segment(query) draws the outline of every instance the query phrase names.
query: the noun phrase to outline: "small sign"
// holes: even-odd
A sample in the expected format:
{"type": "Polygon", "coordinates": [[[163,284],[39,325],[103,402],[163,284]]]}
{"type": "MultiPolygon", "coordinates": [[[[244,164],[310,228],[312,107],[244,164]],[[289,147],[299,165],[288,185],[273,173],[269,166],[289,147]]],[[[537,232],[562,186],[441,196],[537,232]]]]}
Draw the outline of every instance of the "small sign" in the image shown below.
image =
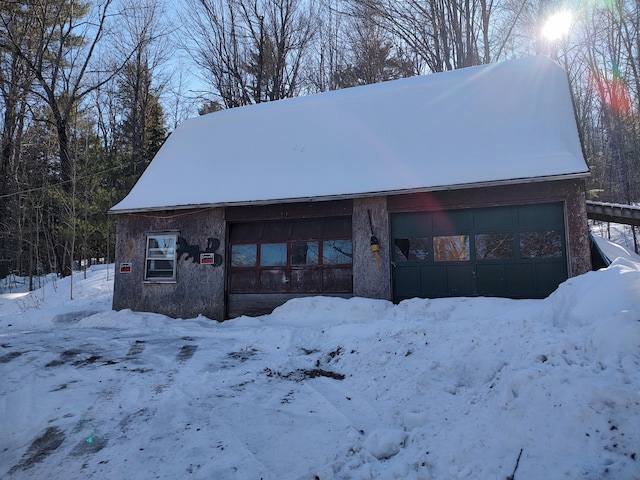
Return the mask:
{"type": "Polygon", "coordinates": [[[131,263],[121,263],[120,266],[120,273],[131,273],[132,269],[131,263]]]}
{"type": "Polygon", "coordinates": [[[215,255],[214,253],[200,253],[200,264],[211,265],[215,264],[214,263],[215,257],[214,259],[215,255]]]}

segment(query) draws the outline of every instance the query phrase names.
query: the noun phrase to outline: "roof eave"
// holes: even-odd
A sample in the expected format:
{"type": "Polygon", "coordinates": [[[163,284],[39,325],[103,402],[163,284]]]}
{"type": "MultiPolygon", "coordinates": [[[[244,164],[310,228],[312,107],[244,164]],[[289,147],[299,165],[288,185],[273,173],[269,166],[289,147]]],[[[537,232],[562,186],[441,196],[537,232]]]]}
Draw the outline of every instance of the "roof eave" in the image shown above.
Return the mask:
{"type": "Polygon", "coordinates": [[[209,203],[170,206],[147,207],[115,210],[111,209],[107,212],[112,215],[125,214],[133,214],[164,211],[170,211],[226,207],[231,206],[251,206],[284,203],[314,202],[349,199],[368,197],[432,192],[439,191],[461,190],[471,188],[482,188],[515,184],[536,183],[561,180],[567,180],[585,178],[591,175],[589,171],[574,173],[531,178],[521,178],[439,186],[419,188],[347,194],[306,197],[301,197],[278,199],[209,203]]]}

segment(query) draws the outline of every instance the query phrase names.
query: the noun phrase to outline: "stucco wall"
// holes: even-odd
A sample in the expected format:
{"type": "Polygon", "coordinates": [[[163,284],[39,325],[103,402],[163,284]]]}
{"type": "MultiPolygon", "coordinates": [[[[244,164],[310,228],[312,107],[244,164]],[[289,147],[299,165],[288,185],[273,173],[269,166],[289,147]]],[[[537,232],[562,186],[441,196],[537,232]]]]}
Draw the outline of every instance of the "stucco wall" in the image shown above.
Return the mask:
{"type": "Polygon", "coordinates": [[[591,270],[592,266],[590,254],[589,234],[587,218],[586,203],[585,183],[581,181],[566,183],[565,188],[567,193],[566,200],[566,213],[567,233],[569,241],[569,262],[570,276],[574,276],[583,274],[591,270]]]}
{"type": "Polygon", "coordinates": [[[224,320],[224,297],[225,275],[224,268],[225,246],[225,231],[224,208],[213,209],[118,215],[117,226],[116,259],[116,270],[114,286],[113,308],[117,310],[128,308],[138,311],[147,311],[165,314],[173,317],[190,318],[201,314],[211,319],[224,320]],[[198,245],[202,251],[206,248],[208,237],[220,239],[220,246],[217,251],[223,258],[223,266],[202,265],[185,259],[183,254],[177,262],[177,282],[171,283],[144,282],[146,234],[150,232],[166,232],[175,230],[191,245],[198,245]],[[132,267],[131,273],[119,273],[119,267],[122,262],[131,263],[132,267]]]}
{"type": "MultiPolygon", "coordinates": [[[[351,214],[353,242],[353,295],[371,298],[392,299],[390,244],[390,214],[395,212],[433,210],[562,201],[566,207],[568,276],[583,274],[591,269],[584,183],[581,179],[560,181],[404,195],[384,196],[333,202],[312,202],[287,205],[285,210],[279,205],[256,207],[213,208],[197,210],[135,214],[120,214],[117,221],[116,270],[113,307],[117,310],[125,308],[162,313],[174,317],[190,318],[201,314],[212,319],[223,320],[228,313],[225,294],[226,276],[226,221],[247,221],[295,216],[302,218],[351,214]],[[210,237],[220,239],[219,253],[224,258],[221,266],[202,265],[182,258],[177,261],[177,283],[156,283],[144,282],[145,243],[147,233],[176,231],[192,245],[198,245],[203,251],[210,237]],[[375,255],[371,248],[371,228],[368,215],[379,243],[379,267],[375,255]],[[131,263],[132,273],[119,273],[119,265],[124,262],[131,263]]],[[[288,299],[281,295],[268,298],[279,305],[288,299]]]]}
{"type": "Polygon", "coordinates": [[[389,246],[389,216],[387,210],[387,197],[372,197],[374,198],[354,199],[353,204],[353,214],[352,218],[353,232],[353,281],[354,295],[362,297],[391,300],[391,270],[389,246]],[[378,265],[375,254],[371,248],[371,226],[369,222],[369,212],[371,216],[371,223],[373,227],[373,233],[379,241],[379,253],[380,268],[378,265]]]}

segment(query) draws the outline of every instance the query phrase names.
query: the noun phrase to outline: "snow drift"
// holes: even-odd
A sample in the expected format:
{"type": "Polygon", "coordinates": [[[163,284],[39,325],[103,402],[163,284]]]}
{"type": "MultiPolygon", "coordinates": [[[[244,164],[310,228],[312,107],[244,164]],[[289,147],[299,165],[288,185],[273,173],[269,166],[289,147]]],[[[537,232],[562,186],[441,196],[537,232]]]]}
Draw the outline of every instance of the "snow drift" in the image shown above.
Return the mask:
{"type": "Polygon", "coordinates": [[[313,297],[291,301],[263,318],[241,317],[221,324],[204,318],[177,321],[157,314],[110,311],[110,280],[105,269],[90,270],[87,280],[75,278],[75,299],[69,302],[66,282],[20,297],[0,296],[0,477],[14,479],[40,478],[349,479],[490,479],[639,478],[640,466],[640,265],[620,258],[608,268],[568,280],[546,300],[516,300],[481,298],[407,300],[397,305],[378,300],[313,297]]]}

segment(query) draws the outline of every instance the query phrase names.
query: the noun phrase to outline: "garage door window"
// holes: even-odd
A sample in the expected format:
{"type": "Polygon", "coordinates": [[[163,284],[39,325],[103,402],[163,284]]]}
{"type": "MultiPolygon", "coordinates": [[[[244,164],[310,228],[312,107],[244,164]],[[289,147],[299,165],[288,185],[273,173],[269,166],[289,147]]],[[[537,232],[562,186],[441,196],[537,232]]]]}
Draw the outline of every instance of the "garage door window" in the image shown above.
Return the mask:
{"type": "Polygon", "coordinates": [[[279,243],[277,244],[262,244],[260,247],[260,266],[285,266],[287,263],[287,243],[279,243]]]}
{"type": "Polygon", "coordinates": [[[319,259],[319,242],[308,242],[292,242],[291,247],[291,265],[293,266],[318,265],[319,259]]]}
{"type": "Polygon", "coordinates": [[[546,230],[548,231],[530,232],[524,232],[520,234],[520,249],[522,257],[531,259],[538,258],[561,258],[563,255],[563,244],[562,237],[559,231],[555,230],[546,230]]]}
{"type": "Polygon", "coordinates": [[[252,267],[256,266],[257,256],[257,245],[253,244],[254,245],[248,244],[250,245],[232,245],[231,250],[231,267],[252,267]]]}
{"type": "Polygon", "coordinates": [[[393,259],[395,263],[408,262],[424,262],[429,260],[429,253],[431,249],[431,239],[428,237],[414,237],[412,238],[398,238],[394,239],[394,248],[393,259]]]}
{"type": "Polygon", "coordinates": [[[323,248],[323,252],[322,256],[324,265],[346,265],[352,263],[352,244],[351,240],[330,240],[322,242],[323,248]]]}
{"type": "Polygon", "coordinates": [[[479,234],[475,235],[475,244],[476,260],[493,260],[510,259],[514,258],[514,236],[510,233],[494,233],[492,234],[479,234]]]}
{"type": "Polygon", "coordinates": [[[453,236],[437,236],[433,238],[434,246],[434,261],[466,261],[470,259],[469,239],[469,235],[457,235],[453,236]]]}

